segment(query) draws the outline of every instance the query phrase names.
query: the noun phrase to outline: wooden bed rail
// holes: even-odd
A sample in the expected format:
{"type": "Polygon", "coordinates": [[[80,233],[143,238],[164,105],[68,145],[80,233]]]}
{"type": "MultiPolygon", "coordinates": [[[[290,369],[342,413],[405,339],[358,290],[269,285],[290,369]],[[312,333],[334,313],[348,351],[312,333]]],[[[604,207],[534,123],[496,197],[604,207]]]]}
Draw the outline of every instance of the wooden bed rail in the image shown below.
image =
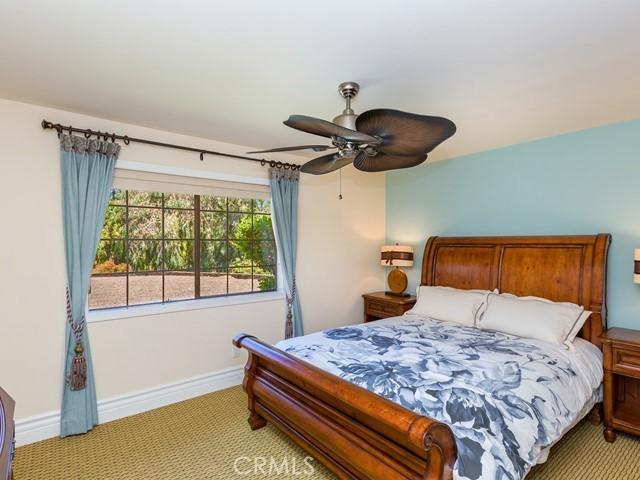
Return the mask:
{"type": "Polygon", "coordinates": [[[453,468],[457,455],[455,439],[451,430],[447,425],[431,418],[419,415],[284,352],[249,335],[241,334],[234,339],[234,345],[248,350],[249,358],[245,368],[243,387],[248,396],[250,414],[249,423],[252,429],[262,428],[268,421],[281,430],[340,478],[349,479],[387,480],[400,479],[453,479],[453,468]]]}

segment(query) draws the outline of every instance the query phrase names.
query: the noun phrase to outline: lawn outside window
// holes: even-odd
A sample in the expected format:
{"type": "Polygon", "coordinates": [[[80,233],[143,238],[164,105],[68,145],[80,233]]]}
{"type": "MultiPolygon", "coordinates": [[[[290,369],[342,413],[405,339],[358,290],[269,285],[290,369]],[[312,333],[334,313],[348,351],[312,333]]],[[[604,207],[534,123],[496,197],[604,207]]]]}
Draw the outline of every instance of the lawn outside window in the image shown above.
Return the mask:
{"type": "Polygon", "coordinates": [[[164,304],[182,302],[193,304],[200,300],[248,294],[259,295],[277,290],[277,252],[271,223],[270,200],[118,189],[114,189],[107,210],[91,278],[88,308],[93,311],[153,304],[164,304]]]}

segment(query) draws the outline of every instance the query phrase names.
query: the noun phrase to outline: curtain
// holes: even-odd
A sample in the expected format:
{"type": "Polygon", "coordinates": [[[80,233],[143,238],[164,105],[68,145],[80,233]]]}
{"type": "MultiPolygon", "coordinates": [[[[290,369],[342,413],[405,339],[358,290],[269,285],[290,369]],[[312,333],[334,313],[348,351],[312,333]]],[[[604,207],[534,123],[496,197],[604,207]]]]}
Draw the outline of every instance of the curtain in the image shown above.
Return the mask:
{"type": "Polygon", "coordinates": [[[297,291],[295,275],[296,267],[297,237],[297,222],[299,175],[299,171],[280,168],[270,168],[270,180],[275,237],[281,254],[286,293],[287,307],[287,314],[285,328],[285,338],[303,335],[303,324],[299,296],[297,291]]]}
{"type": "Polygon", "coordinates": [[[88,432],[98,423],[97,404],[88,333],[86,329],[85,314],[91,272],[109,198],[112,188],[113,173],[120,146],[111,142],[60,134],[63,219],[67,277],[67,308],[66,349],[61,420],[61,437],[88,432]]]}

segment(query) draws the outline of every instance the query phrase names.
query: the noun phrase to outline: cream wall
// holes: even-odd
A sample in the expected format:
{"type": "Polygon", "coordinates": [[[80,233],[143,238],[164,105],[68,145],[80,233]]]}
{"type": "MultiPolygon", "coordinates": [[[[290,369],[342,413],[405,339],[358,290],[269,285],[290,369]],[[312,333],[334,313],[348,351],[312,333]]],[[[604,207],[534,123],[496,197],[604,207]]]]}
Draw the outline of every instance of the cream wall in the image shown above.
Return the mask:
{"type": "MultiPolygon", "coordinates": [[[[58,410],[60,406],[63,350],[65,277],[62,237],[58,147],[56,133],[40,129],[40,121],[44,118],[51,121],[239,154],[249,148],[140,127],[43,107],[0,99],[0,204],[3,228],[0,234],[0,307],[0,383],[17,401],[17,420],[58,410]]],[[[379,246],[384,238],[385,187],[383,174],[365,174],[348,167],[343,170],[343,200],[338,200],[338,179],[336,174],[318,177],[303,175],[300,188],[299,245],[297,277],[306,331],[311,332],[334,326],[360,322],[362,313],[360,294],[384,287],[377,260],[379,246]]],[[[231,338],[238,332],[249,332],[273,343],[282,337],[284,305],[282,298],[269,301],[91,323],[89,327],[99,400],[138,391],[239,365],[243,359],[232,357],[231,338]]],[[[266,169],[250,162],[208,157],[201,163],[197,154],[133,144],[123,148],[120,159],[266,178],[266,169]]],[[[302,161],[292,156],[281,156],[284,161],[302,161]]]]}

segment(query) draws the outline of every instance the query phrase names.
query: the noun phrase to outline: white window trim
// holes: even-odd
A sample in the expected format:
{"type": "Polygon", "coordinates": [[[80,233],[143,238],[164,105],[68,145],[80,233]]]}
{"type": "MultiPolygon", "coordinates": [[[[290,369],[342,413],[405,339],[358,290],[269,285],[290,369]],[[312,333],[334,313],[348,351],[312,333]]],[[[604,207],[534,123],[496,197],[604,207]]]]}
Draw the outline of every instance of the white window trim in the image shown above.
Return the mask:
{"type": "Polygon", "coordinates": [[[239,175],[208,171],[189,169],[171,166],[121,160],[117,160],[115,168],[125,170],[130,170],[143,172],[167,174],[171,175],[218,180],[259,185],[271,185],[268,178],[244,176],[239,175]]]}
{"type": "MultiPolygon", "coordinates": [[[[186,311],[206,309],[262,302],[281,301],[285,299],[282,271],[280,260],[279,248],[276,241],[277,257],[277,290],[269,292],[261,292],[203,298],[171,302],[135,305],[126,307],[89,310],[87,305],[86,322],[93,323],[123,319],[172,313],[186,311]]],[[[118,160],[116,164],[116,168],[139,171],[170,174],[181,176],[212,179],[263,185],[269,185],[269,180],[265,178],[241,176],[216,172],[187,169],[177,167],[118,160]]]]}
{"type": "Polygon", "coordinates": [[[86,317],[87,323],[92,323],[147,316],[167,314],[186,311],[216,308],[262,302],[284,301],[285,295],[281,289],[276,291],[214,297],[180,301],[131,306],[127,307],[95,310],[89,310],[86,317]]]}

